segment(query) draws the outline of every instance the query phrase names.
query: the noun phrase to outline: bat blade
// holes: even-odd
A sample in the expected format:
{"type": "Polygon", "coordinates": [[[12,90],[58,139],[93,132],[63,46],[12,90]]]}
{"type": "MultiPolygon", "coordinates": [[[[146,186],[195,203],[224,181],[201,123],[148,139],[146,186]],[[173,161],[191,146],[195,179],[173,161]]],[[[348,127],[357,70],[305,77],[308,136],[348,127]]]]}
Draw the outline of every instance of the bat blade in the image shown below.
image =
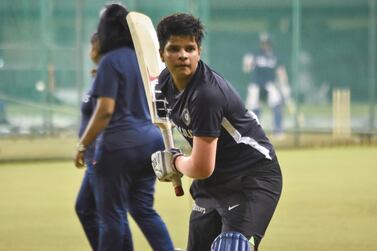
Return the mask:
{"type": "MultiPolygon", "coordinates": [[[[159,117],[157,111],[155,91],[155,86],[158,82],[158,76],[164,68],[164,65],[160,59],[158,38],[152,22],[150,18],[142,13],[134,12],[130,12],[127,16],[127,21],[133,41],[142,78],[145,92],[152,122],[157,125],[160,129],[164,140],[165,148],[169,149],[174,147],[174,143],[172,133],[172,125],[169,118],[167,116],[163,117],[159,117]]],[[[175,193],[177,196],[181,196],[185,193],[182,188],[180,177],[178,175],[173,178],[172,182],[174,187],[175,193]]]]}

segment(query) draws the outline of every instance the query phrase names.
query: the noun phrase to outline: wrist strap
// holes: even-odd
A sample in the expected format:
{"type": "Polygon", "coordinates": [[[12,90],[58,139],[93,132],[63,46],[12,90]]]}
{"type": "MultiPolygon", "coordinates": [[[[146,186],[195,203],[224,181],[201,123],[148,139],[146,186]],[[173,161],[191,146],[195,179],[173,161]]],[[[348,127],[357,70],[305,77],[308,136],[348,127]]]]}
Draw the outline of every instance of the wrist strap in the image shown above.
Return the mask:
{"type": "Polygon", "coordinates": [[[173,165],[174,169],[178,172],[180,172],[177,168],[175,164],[176,160],[179,156],[185,156],[181,153],[178,153],[174,155],[173,158],[173,165]]]}

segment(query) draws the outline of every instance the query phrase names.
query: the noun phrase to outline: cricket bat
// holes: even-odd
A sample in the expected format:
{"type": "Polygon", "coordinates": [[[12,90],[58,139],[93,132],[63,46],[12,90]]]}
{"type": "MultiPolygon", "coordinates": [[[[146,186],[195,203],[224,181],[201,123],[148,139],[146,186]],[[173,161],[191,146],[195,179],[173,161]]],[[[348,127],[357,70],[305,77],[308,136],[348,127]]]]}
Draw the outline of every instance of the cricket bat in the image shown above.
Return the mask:
{"type": "MultiPolygon", "coordinates": [[[[164,141],[165,149],[169,149],[174,147],[174,144],[172,132],[172,124],[166,111],[163,117],[160,112],[161,106],[156,103],[160,101],[156,99],[155,87],[158,82],[158,78],[161,72],[164,68],[164,65],[160,58],[159,51],[159,45],[156,31],[150,18],[142,13],[134,12],[130,12],[127,16],[127,22],[131,33],[143,82],[145,92],[152,122],[160,128],[164,141]]],[[[181,178],[177,175],[172,180],[176,196],[182,196],[184,193],[181,182],[181,178]]]]}

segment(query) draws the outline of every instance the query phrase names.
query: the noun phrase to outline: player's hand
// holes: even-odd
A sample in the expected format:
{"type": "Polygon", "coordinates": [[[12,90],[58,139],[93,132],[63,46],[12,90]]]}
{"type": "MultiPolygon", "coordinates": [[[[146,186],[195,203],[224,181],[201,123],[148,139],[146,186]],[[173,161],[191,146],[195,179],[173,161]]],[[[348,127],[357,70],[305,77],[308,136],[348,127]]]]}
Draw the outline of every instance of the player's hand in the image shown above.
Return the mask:
{"type": "Polygon", "coordinates": [[[175,148],[170,148],[172,149],[162,151],[158,151],[152,154],[151,158],[152,162],[152,166],[157,177],[160,181],[168,182],[172,181],[172,180],[175,175],[179,175],[179,177],[182,177],[182,173],[179,172],[175,167],[175,159],[180,156],[183,156],[183,154],[179,149],[175,148]]]}
{"type": "Polygon", "coordinates": [[[84,152],[82,151],[78,151],[76,152],[75,161],[75,166],[78,168],[84,168],[85,166],[84,156],[84,152]]]}

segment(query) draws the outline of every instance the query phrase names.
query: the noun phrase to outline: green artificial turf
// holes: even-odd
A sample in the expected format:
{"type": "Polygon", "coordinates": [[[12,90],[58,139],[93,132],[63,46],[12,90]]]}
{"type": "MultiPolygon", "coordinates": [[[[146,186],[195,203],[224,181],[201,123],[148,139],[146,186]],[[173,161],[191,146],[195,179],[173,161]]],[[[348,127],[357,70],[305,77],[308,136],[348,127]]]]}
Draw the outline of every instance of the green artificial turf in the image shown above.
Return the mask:
{"type": "MultiPolygon", "coordinates": [[[[377,147],[368,147],[351,147],[293,150],[279,150],[278,154],[284,175],[283,193],[279,205],[260,247],[261,251],[304,251],[377,250],[377,187],[377,147]]],[[[90,249],[74,211],[74,203],[84,170],[77,170],[71,162],[20,162],[18,163],[0,164],[0,250],[13,251],[85,251],[90,249]]],[[[165,221],[177,247],[185,248],[187,237],[188,219],[192,203],[188,195],[189,178],[183,179],[186,195],[180,198],[176,198],[169,183],[158,183],[155,206],[165,221]]],[[[136,251],[147,251],[151,250],[135,224],[131,221],[136,251]]]]}

